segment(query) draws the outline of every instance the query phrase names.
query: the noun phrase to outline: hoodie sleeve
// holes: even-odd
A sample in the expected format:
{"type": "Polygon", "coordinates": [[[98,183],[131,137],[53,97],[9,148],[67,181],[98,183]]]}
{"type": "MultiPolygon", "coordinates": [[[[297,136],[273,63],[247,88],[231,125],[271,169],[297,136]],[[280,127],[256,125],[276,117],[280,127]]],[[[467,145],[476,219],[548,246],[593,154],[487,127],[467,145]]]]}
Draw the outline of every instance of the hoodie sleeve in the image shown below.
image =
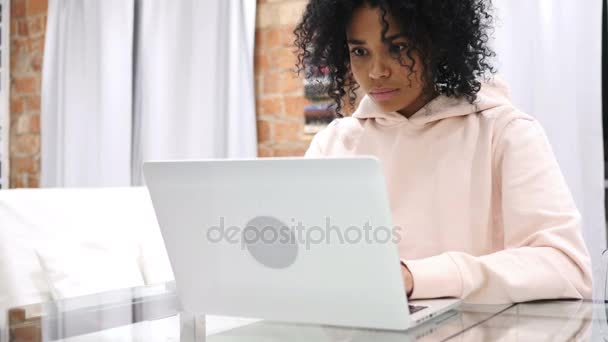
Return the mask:
{"type": "Polygon", "coordinates": [[[336,140],[337,131],[336,129],[341,119],[334,119],[330,124],[317,133],[316,133],[311,142],[306,152],[305,153],[304,157],[309,158],[316,158],[327,157],[331,149],[331,142],[336,140]]]}
{"type": "Polygon", "coordinates": [[[496,303],[517,302],[542,299],[573,298],[591,298],[592,286],[590,259],[581,235],[581,219],[544,132],[536,120],[529,118],[513,119],[504,129],[495,144],[495,188],[501,201],[501,213],[495,213],[504,228],[504,249],[489,255],[475,256],[459,252],[449,252],[423,259],[405,261],[412,272],[414,284],[413,298],[460,297],[470,302],[496,303]]]}
{"type": "Polygon", "coordinates": [[[305,153],[304,157],[309,158],[311,158],[322,157],[323,155],[322,151],[320,147],[319,141],[321,138],[320,132],[313,137],[313,138],[306,152],[305,153]]]}

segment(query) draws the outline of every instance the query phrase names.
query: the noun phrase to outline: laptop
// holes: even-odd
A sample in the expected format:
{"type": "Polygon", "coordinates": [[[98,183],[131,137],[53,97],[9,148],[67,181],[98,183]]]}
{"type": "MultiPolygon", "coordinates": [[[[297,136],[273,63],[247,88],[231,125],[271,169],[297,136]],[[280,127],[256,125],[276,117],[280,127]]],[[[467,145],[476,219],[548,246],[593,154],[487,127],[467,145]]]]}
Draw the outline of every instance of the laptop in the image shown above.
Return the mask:
{"type": "Polygon", "coordinates": [[[401,238],[401,228],[393,225],[381,164],[375,157],[350,157],[346,158],[275,158],[240,160],[161,161],[144,163],[144,175],[175,277],[178,296],[185,311],[203,314],[257,318],[265,320],[391,330],[406,330],[454,309],[459,303],[459,299],[440,299],[408,302],[403,283],[397,243],[401,238]]]}

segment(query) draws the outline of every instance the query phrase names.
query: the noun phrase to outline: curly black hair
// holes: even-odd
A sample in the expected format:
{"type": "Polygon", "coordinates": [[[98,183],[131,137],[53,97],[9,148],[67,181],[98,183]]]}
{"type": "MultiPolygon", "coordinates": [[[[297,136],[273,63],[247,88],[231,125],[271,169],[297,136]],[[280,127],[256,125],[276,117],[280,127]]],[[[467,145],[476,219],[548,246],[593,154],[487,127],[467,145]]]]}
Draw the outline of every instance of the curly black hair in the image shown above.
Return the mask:
{"type": "MultiPolygon", "coordinates": [[[[355,104],[357,86],[350,69],[350,53],[347,45],[346,30],[354,11],[365,4],[380,9],[384,36],[388,31],[387,15],[391,15],[400,26],[400,30],[410,42],[406,55],[411,58],[413,50],[419,54],[423,64],[423,79],[425,86],[425,91],[450,97],[465,98],[471,103],[475,101],[481,86],[480,78],[488,72],[496,73],[489,59],[496,55],[488,45],[489,35],[493,21],[491,0],[310,0],[301,20],[294,30],[297,59],[296,67],[298,74],[305,70],[305,77],[309,78],[314,74],[325,73],[328,79],[327,93],[336,103],[335,109],[338,116],[342,116],[341,110],[347,97],[351,107],[355,104]]],[[[403,66],[408,68],[411,76],[413,65],[404,64],[400,56],[395,56],[403,66]]]]}

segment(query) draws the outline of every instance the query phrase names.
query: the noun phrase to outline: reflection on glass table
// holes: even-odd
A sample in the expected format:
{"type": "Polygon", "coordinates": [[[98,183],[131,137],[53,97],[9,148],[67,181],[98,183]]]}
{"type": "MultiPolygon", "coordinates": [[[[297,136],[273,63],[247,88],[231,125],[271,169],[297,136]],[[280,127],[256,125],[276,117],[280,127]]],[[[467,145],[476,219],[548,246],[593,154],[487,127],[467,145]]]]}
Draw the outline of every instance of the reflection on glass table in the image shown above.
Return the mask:
{"type": "Polygon", "coordinates": [[[20,342],[57,341],[241,341],[427,341],[492,341],[496,340],[521,341],[586,341],[592,338],[592,326],[595,331],[594,339],[601,339],[606,331],[605,307],[603,303],[576,301],[548,301],[508,305],[476,305],[466,304],[430,323],[404,332],[397,332],[318,325],[311,325],[264,321],[255,319],[192,314],[181,311],[173,282],[154,286],[120,290],[88,296],[24,306],[5,310],[5,317],[2,327],[2,341],[20,342]]]}

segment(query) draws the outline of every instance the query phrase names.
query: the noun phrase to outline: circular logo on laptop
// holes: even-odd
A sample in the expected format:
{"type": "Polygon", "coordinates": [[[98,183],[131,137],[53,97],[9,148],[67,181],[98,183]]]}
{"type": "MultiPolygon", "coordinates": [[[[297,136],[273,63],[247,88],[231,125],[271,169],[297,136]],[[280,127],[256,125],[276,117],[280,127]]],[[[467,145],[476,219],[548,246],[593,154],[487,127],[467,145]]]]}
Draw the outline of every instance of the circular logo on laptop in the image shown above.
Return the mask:
{"type": "Polygon", "coordinates": [[[268,267],[276,269],[282,269],[291,266],[295,261],[298,254],[298,247],[294,230],[286,224],[276,218],[269,216],[257,216],[249,221],[242,233],[242,240],[250,254],[259,262],[268,267]]]}

